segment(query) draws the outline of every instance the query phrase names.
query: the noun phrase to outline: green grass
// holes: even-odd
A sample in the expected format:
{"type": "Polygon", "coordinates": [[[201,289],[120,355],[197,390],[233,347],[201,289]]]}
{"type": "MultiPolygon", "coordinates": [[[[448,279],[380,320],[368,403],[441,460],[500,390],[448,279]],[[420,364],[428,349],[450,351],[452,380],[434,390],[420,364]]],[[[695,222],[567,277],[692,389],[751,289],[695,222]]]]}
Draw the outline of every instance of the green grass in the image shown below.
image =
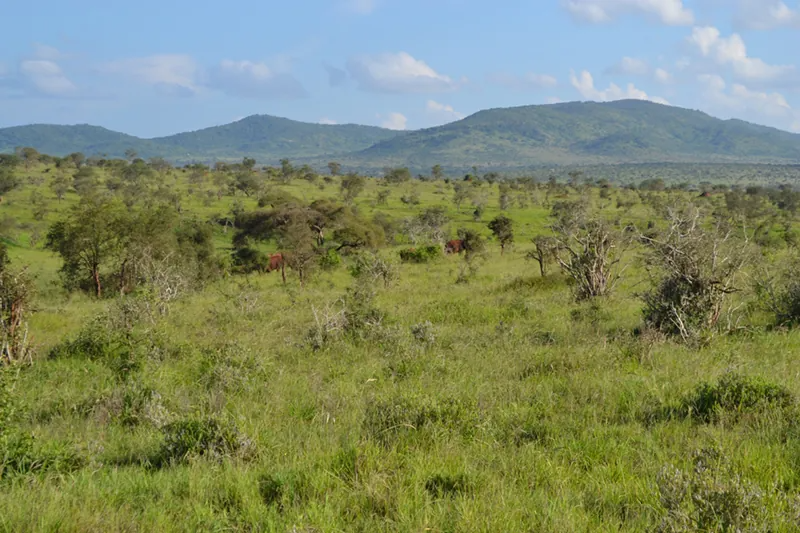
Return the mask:
{"type": "MultiPolygon", "coordinates": [[[[12,392],[18,407],[14,423],[18,432],[34,436],[34,451],[43,457],[77,457],[80,461],[0,479],[0,531],[471,531],[655,531],[665,514],[659,495],[659,472],[670,464],[690,473],[695,451],[713,446],[730,458],[733,470],[761,489],[759,523],[771,531],[796,531],[800,482],[800,417],[791,405],[703,419],[658,415],[695,397],[703,382],[713,388],[730,370],[761,382],[795,399],[800,396],[797,359],[800,332],[756,329],[746,335],[718,337],[699,350],[666,340],[651,344],[630,334],[641,322],[641,303],[635,296],[647,285],[643,266],[633,260],[619,291],[596,307],[573,303],[568,283],[556,272],[542,279],[535,264],[523,259],[531,237],[546,230],[548,208],[544,190],[536,191],[538,205],[507,212],[517,227],[516,248],[501,257],[497,243],[490,243],[489,258],[469,284],[455,284],[462,257],[445,257],[426,265],[400,264],[397,283],[379,290],[375,305],[387,315],[382,327],[363,337],[337,339],[315,351],[306,340],[317,311],[341,297],[353,280],[344,268],[320,275],[304,290],[291,273],[285,287],[277,274],[226,278],[175,302],[166,316],[137,328],[133,372],[121,372],[114,357],[50,356],[52,349],[73,338],[115,303],[64,292],[58,285],[59,260],[51,252],[29,245],[30,224],[44,229],[77,199],[72,194],[39,223],[25,210],[30,185],[6,195],[0,215],[14,217],[10,254],[16,266],[27,264],[36,275],[38,294],[30,328],[38,348],[33,364],[22,368],[12,392]],[[177,439],[167,424],[214,419],[233,446],[159,463],[166,439],[177,439]],[[430,343],[416,339],[412,327],[430,321],[430,343]]],[[[482,222],[473,221],[470,207],[455,211],[448,186],[419,183],[421,206],[404,205],[395,187],[385,208],[371,205],[379,185],[372,180],[356,204],[363,215],[385,212],[398,221],[434,204],[446,207],[454,228],[465,225],[489,235],[485,224],[499,212],[495,186],[482,222]]],[[[183,212],[203,218],[230,210],[232,197],[209,205],[187,195],[183,212]]],[[[611,200],[602,213],[609,218],[644,221],[655,217],[642,203],[625,212],[611,200]]],[[[338,196],[335,185],[321,190],[303,181],[281,187],[304,199],[338,196]]],[[[218,249],[224,253],[232,234],[217,230],[218,249]]],[[[381,252],[396,260],[401,245],[381,252]]],[[[170,180],[187,189],[179,171],[170,180]]],[[[724,487],[734,487],[730,478],[719,478],[724,487]]],[[[256,200],[241,198],[251,210],[256,200]]]]}

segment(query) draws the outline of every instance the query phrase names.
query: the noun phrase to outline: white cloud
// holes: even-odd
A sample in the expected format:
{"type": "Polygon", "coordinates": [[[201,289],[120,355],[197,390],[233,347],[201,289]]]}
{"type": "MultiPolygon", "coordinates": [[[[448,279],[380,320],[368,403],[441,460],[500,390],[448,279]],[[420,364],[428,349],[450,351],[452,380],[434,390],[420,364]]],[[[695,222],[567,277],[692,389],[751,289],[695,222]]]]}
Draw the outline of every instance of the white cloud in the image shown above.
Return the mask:
{"type": "Polygon", "coordinates": [[[621,15],[632,13],[644,14],[655,18],[667,25],[684,26],[694,24],[694,16],[692,11],[685,7],[682,0],[562,0],[562,4],[570,13],[579,18],[594,23],[601,23],[608,22],[621,15]]]}
{"type": "Polygon", "coordinates": [[[796,28],[800,27],[800,8],[792,9],[781,0],[739,0],[737,19],[739,24],[751,29],[766,30],[782,27],[792,27],[796,28]]]}
{"type": "Polygon", "coordinates": [[[650,67],[646,60],[630,57],[624,57],[621,61],[607,70],[607,72],[611,74],[634,75],[644,76],[650,72],[650,67]]]}
{"type": "Polygon", "coordinates": [[[321,118],[318,122],[319,124],[328,125],[334,125],[338,124],[336,121],[325,117],[321,118]]]}
{"type": "Polygon", "coordinates": [[[660,83],[665,84],[672,83],[673,79],[672,75],[666,70],[661,68],[657,68],[653,73],[654,78],[660,83]]]}
{"type": "Polygon", "coordinates": [[[33,57],[37,59],[56,61],[66,58],[68,56],[56,48],[40,43],[33,43],[33,57]]]}
{"type": "Polygon", "coordinates": [[[776,79],[793,71],[795,67],[786,65],[770,65],[758,58],[752,58],[748,56],[745,44],[741,37],[735,33],[726,38],[721,36],[721,32],[717,28],[710,26],[695,27],[689,40],[690,44],[696,48],[703,57],[711,59],[720,66],[729,66],[738,77],[753,81],[766,81],[776,79]]]}
{"type": "Polygon", "coordinates": [[[452,106],[440,103],[433,100],[428,100],[426,106],[426,112],[440,124],[460,120],[464,118],[463,114],[455,110],[452,106]]]}
{"type": "Polygon", "coordinates": [[[490,82],[515,90],[522,91],[532,91],[547,88],[555,87],[558,83],[556,78],[547,74],[539,74],[531,72],[519,76],[512,74],[503,72],[499,72],[487,76],[490,82]]]}
{"type": "Polygon", "coordinates": [[[571,71],[570,79],[573,86],[581,95],[585,100],[599,101],[603,102],[624,99],[635,99],[652,101],[657,103],[668,104],[665,99],[658,97],[651,97],[645,92],[635,87],[633,83],[629,83],[624,90],[612,82],[606,90],[600,90],[595,87],[593,76],[589,72],[585,70],[581,72],[580,76],[576,76],[575,72],[571,71]]]}
{"type": "Polygon", "coordinates": [[[342,5],[349,11],[359,14],[369,14],[373,12],[377,6],[377,0],[344,0],[342,5]]]}
{"type": "Polygon", "coordinates": [[[548,97],[546,101],[549,104],[554,104],[563,103],[563,100],[557,97],[548,97]]]}
{"type": "Polygon", "coordinates": [[[53,61],[41,59],[33,59],[20,62],[19,71],[26,82],[38,93],[49,96],[67,96],[77,93],[77,86],[64,74],[60,66],[53,61]]]}
{"type": "Polygon", "coordinates": [[[199,91],[202,71],[193,58],[187,55],[175,54],[166,54],[144,57],[115,60],[102,66],[100,70],[106,73],[120,75],[144,84],[150,85],[172,94],[193,94],[199,91]]]}
{"type": "Polygon", "coordinates": [[[702,95],[709,107],[719,112],[729,115],[734,114],[740,117],[745,117],[760,123],[769,123],[775,126],[800,132],[800,111],[793,109],[784,96],[776,92],[764,92],[752,90],[741,84],[734,83],[729,88],[727,83],[721,76],[714,74],[704,74],[697,77],[702,89],[702,95]]]}
{"type": "Polygon", "coordinates": [[[300,98],[308,96],[301,83],[289,73],[278,71],[261,62],[224,60],[216,67],[210,70],[208,78],[208,86],[232,95],[251,98],[300,98]]]}
{"type": "Polygon", "coordinates": [[[404,52],[352,57],[347,63],[347,69],[352,78],[356,80],[362,89],[376,92],[391,93],[424,93],[443,92],[455,90],[459,85],[448,76],[438,73],[423,61],[419,60],[404,52]]]}
{"type": "Polygon", "coordinates": [[[377,115],[377,118],[381,119],[381,127],[393,130],[405,130],[407,127],[407,118],[403,114],[396,112],[392,112],[387,115],[377,115]]]}

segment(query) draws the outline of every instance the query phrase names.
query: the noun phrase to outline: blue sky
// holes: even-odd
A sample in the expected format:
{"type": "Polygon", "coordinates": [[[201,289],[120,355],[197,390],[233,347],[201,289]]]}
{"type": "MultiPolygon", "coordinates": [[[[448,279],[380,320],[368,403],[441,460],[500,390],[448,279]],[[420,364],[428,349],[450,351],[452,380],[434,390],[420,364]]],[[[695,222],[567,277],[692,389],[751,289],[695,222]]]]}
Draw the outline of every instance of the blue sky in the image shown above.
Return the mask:
{"type": "Polygon", "coordinates": [[[107,0],[37,0],[4,5],[0,52],[0,127],[36,123],[91,123],[147,138],[227,123],[251,114],[270,114],[310,122],[371,124],[407,130],[438,125],[487,108],[581,100],[607,101],[623,98],[644,98],[800,132],[800,55],[800,2],[792,0],[395,0],[232,0],[206,3],[181,0],[114,2],[107,0]]]}

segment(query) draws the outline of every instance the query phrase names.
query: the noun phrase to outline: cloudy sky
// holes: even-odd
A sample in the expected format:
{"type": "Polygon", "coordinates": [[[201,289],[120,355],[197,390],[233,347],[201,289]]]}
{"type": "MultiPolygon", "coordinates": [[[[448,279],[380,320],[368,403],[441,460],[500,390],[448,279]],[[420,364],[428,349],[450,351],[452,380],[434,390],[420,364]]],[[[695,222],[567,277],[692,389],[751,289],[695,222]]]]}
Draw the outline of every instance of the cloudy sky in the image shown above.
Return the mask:
{"type": "Polygon", "coordinates": [[[443,124],[487,108],[581,100],[607,101],[623,98],[639,98],[702,110],[723,118],[736,117],[800,133],[800,27],[800,1],[794,0],[260,0],[232,0],[206,3],[177,0],[114,2],[106,0],[38,0],[4,5],[0,52],[0,127],[33,123],[90,123],[141,136],[151,137],[226,123],[251,114],[271,114],[309,122],[370,124],[405,130],[443,124]]]}

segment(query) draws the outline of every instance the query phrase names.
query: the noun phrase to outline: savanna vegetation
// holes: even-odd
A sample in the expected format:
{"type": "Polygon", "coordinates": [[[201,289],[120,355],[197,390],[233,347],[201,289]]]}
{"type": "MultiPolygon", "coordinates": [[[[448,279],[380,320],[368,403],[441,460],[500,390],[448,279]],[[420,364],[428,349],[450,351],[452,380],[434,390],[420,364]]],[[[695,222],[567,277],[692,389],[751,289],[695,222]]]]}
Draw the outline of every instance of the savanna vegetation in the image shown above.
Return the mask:
{"type": "Polygon", "coordinates": [[[25,148],[0,157],[0,495],[0,531],[609,531],[797,531],[800,527],[800,318],[799,193],[789,181],[730,186],[649,177],[627,184],[589,171],[558,171],[512,178],[477,170],[454,177],[440,167],[414,179],[408,169],[392,168],[373,178],[346,171],[334,160],[324,174],[288,160],[266,168],[250,157],[236,163],[174,167],[162,159],[84,157],[80,152],[56,158],[25,148]]]}

